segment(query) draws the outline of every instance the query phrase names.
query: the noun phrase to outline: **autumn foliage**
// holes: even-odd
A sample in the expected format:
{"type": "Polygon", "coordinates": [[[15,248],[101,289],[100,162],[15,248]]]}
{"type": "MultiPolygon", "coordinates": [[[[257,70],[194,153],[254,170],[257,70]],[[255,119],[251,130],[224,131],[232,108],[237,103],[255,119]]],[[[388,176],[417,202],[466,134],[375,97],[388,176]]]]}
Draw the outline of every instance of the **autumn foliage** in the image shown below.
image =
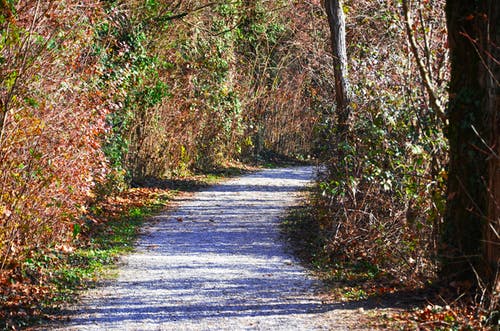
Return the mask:
{"type": "Polygon", "coordinates": [[[124,168],[132,181],[151,176],[159,177],[195,168],[204,170],[219,166],[229,159],[253,159],[266,151],[306,156],[311,148],[313,131],[317,116],[312,107],[310,94],[311,76],[305,59],[307,48],[302,39],[300,21],[307,12],[289,13],[284,6],[288,1],[279,1],[272,5],[264,5],[261,1],[218,4],[201,1],[181,3],[163,3],[153,1],[143,5],[132,2],[106,5],[107,19],[99,28],[98,48],[106,68],[102,78],[107,87],[113,89],[115,95],[111,101],[113,133],[107,138],[105,150],[116,166],[124,168]]]}
{"type": "Polygon", "coordinates": [[[91,196],[95,181],[104,176],[107,166],[101,148],[100,137],[105,131],[105,110],[102,106],[102,92],[98,90],[94,78],[98,69],[93,60],[88,46],[93,37],[92,26],[99,14],[97,1],[36,1],[32,3],[20,2],[2,9],[0,44],[0,174],[0,270],[5,270],[30,255],[32,251],[65,242],[71,238],[73,225],[78,222],[78,216],[91,196]]]}
{"type": "Polygon", "coordinates": [[[0,71],[1,132],[0,137],[0,271],[12,270],[27,258],[70,242],[86,225],[89,206],[98,200],[148,178],[185,174],[194,169],[208,170],[235,159],[256,160],[270,152],[307,158],[310,153],[318,114],[314,109],[318,99],[321,68],[315,59],[306,60],[310,53],[307,44],[311,41],[325,49],[320,40],[315,40],[311,18],[317,16],[318,6],[295,4],[295,13],[284,9],[287,1],[276,2],[271,8],[262,1],[219,4],[204,1],[167,3],[156,1],[84,1],[41,1],[29,2],[7,1],[1,12],[0,71]],[[304,24],[309,25],[310,31],[303,31],[304,24]]]}
{"type": "MultiPolygon", "coordinates": [[[[132,185],[216,168],[230,161],[261,161],[271,154],[306,159],[313,155],[320,164],[314,202],[314,217],[322,242],[322,262],[355,261],[376,275],[390,278],[390,287],[405,285],[420,286],[434,279],[439,266],[437,255],[446,201],[446,168],[448,147],[444,129],[447,121],[444,111],[449,70],[443,0],[407,2],[405,8],[400,1],[344,1],[347,24],[347,55],[352,94],[352,113],[347,134],[339,140],[334,93],[334,80],[328,23],[320,0],[302,1],[278,0],[197,1],[121,0],[36,0],[32,1],[0,0],[0,286],[21,279],[20,264],[48,250],[64,250],[92,220],[89,210],[132,185]]],[[[448,310],[439,313],[448,319],[448,310]]]]}

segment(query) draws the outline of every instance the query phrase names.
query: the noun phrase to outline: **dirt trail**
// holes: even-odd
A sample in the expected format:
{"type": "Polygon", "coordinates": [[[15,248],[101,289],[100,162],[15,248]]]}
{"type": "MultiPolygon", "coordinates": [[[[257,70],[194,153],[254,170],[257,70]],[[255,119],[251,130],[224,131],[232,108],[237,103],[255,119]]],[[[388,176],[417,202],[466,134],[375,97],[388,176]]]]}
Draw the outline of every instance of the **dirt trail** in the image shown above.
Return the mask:
{"type": "Polygon", "coordinates": [[[324,304],[314,293],[319,284],[286,250],[279,233],[278,222],[285,208],[297,202],[298,198],[297,192],[311,181],[313,170],[310,166],[266,170],[234,179],[198,193],[184,201],[179,201],[176,209],[153,218],[138,241],[136,252],[125,257],[117,279],[102,287],[90,291],[84,295],[80,303],[68,310],[69,322],[58,329],[73,330],[340,330],[345,329],[340,320],[338,307],[324,304]]]}

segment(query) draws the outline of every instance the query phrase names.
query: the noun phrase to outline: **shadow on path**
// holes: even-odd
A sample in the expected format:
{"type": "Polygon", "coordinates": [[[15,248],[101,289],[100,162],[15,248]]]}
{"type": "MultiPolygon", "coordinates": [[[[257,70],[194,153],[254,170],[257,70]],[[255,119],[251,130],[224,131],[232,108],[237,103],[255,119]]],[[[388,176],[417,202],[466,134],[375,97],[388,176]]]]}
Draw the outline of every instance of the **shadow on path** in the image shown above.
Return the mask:
{"type": "Polygon", "coordinates": [[[241,177],[195,194],[192,198],[179,201],[177,209],[152,218],[138,242],[136,252],[126,257],[118,279],[89,292],[83,299],[81,304],[63,311],[71,321],[63,328],[81,330],[89,329],[104,330],[108,329],[133,330],[231,329],[302,330],[331,329],[335,319],[335,309],[356,309],[370,303],[328,304],[322,303],[315,292],[321,285],[309,275],[296,259],[287,253],[278,229],[278,221],[285,208],[298,202],[297,192],[305,187],[312,179],[313,171],[312,167],[299,167],[267,170],[241,177]]]}

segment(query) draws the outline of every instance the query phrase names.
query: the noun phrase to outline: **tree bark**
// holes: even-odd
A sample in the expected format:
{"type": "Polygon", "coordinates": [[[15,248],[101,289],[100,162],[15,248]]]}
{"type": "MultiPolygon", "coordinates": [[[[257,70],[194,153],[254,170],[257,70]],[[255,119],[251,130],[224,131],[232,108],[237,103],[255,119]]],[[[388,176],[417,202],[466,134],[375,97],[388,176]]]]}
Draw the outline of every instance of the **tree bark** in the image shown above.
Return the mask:
{"type": "Polygon", "coordinates": [[[338,132],[340,138],[345,139],[351,125],[349,125],[351,112],[350,103],[351,102],[350,89],[348,78],[348,71],[346,45],[345,18],[342,6],[342,0],[325,0],[324,3],[328,19],[331,35],[335,81],[335,94],[338,132]]]}
{"type": "MultiPolygon", "coordinates": [[[[500,4],[498,0],[494,0],[489,2],[487,10],[490,24],[488,26],[489,31],[487,49],[487,54],[486,66],[491,69],[491,74],[486,75],[487,101],[486,107],[489,112],[490,123],[491,125],[489,158],[488,171],[489,182],[488,185],[489,190],[488,201],[488,220],[485,231],[485,257],[493,271],[497,271],[497,277],[500,270],[500,134],[500,48],[500,27],[499,23],[500,17],[500,4]]],[[[500,294],[500,280],[497,278],[496,291],[500,294]]],[[[497,295],[497,304],[500,299],[497,295]]]]}
{"type": "Polygon", "coordinates": [[[448,172],[448,199],[444,226],[442,255],[443,259],[442,275],[450,279],[478,281],[477,275],[484,281],[493,281],[500,257],[498,232],[499,228],[499,138],[499,71],[499,32],[498,24],[500,5],[499,0],[483,0],[479,1],[461,0],[448,0],[446,10],[451,67],[448,114],[449,118],[448,137],[450,145],[450,160],[448,172]]]}

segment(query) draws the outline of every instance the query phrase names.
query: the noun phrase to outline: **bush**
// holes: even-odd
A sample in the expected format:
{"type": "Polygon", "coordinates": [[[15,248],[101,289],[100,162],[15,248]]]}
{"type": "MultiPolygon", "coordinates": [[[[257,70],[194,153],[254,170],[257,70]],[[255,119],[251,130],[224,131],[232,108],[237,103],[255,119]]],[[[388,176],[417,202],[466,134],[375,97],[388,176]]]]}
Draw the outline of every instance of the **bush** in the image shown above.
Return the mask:
{"type": "Polygon", "coordinates": [[[84,1],[61,1],[37,1],[34,6],[15,1],[10,3],[10,8],[4,8],[0,16],[0,112],[0,257],[0,270],[40,249],[71,238],[73,224],[78,223],[78,217],[86,201],[91,197],[95,181],[106,174],[107,164],[101,151],[100,139],[105,127],[104,117],[106,112],[102,105],[102,93],[97,89],[95,75],[99,68],[86,45],[92,40],[92,24],[99,16],[97,1],[84,1]]]}

